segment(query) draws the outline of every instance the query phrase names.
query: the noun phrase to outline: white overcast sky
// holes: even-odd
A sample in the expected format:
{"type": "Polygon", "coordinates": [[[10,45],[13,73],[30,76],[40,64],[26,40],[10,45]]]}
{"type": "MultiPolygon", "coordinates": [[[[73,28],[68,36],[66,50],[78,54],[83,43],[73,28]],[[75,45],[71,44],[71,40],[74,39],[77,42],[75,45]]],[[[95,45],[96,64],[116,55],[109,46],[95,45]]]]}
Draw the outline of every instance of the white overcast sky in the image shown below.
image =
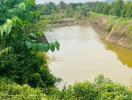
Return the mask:
{"type": "Polygon", "coordinates": [[[83,2],[96,1],[105,1],[103,0],[36,0],[36,2],[40,4],[43,3],[51,1],[55,3],[60,3],[58,2],[63,1],[67,3],[73,2],[74,3],[79,2],[83,2]]]}

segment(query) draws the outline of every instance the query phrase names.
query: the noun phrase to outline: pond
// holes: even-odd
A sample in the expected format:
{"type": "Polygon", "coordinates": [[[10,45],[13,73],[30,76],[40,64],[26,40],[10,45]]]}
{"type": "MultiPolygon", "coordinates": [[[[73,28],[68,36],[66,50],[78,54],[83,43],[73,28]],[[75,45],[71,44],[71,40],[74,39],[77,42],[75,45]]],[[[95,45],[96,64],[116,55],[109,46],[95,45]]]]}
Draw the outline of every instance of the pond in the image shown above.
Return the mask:
{"type": "Polygon", "coordinates": [[[75,26],[67,26],[55,28],[51,32],[47,32],[46,35],[47,39],[51,42],[57,40],[60,44],[61,46],[59,51],[51,52],[48,53],[50,60],[49,67],[52,73],[56,76],[63,79],[67,84],[72,84],[76,82],[90,81],[94,80],[96,76],[100,75],[104,75],[104,76],[109,78],[115,82],[131,86],[132,82],[132,52],[124,48],[116,46],[112,44],[104,42],[101,40],[98,32],[94,30],[94,28],[88,25],[77,25],[75,26]]]}

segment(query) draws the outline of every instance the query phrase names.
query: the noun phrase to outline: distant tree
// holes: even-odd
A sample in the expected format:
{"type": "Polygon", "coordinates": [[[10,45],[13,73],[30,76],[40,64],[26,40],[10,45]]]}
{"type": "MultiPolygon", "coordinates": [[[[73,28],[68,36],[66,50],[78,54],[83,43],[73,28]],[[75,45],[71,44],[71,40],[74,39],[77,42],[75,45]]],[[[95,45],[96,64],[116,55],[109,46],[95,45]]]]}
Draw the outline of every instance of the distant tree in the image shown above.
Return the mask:
{"type": "Polygon", "coordinates": [[[86,6],[82,6],[81,9],[81,16],[85,17],[89,15],[89,8],[86,6]]]}
{"type": "Polygon", "coordinates": [[[99,13],[103,13],[104,3],[100,2],[96,2],[94,5],[93,10],[94,12],[99,13]]]}
{"type": "Polygon", "coordinates": [[[75,10],[76,8],[77,10],[78,4],[79,3],[70,3],[69,5],[71,8],[75,10]]]}
{"type": "Polygon", "coordinates": [[[43,8],[43,13],[50,14],[52,14],[56,12],[60,12],[63,13],[64,16],[69,17],[81,17],[88,16],[89,12],[91,11],[97,13],[101,13],[107,15],[111,14],[112,15],[122,17],[132,17],[132,0],[127,1],[123,0],[105,0],[104,2],[100,2],[100,1],[95,2],[79,3],[73,3],[67,4],[63,1],[61,1],[59,5],[55,5],[55,4],[51,2],[47,5],[45,6],[47,7],[43,8]]]}
{"type": "Polygon", "coordinates": [[[124,7],[122,11],[122,16],[125,17],[132,17],[132,2],[127,2],[124,7]]]}
{"type": "Polygon", "coordinates": [[[47,4],[49,11],[50,9],[50,13],[53,13],[57,11],[57,5],[56,7],[55,3],[51,2],[49,2],[48,6],[47,4]]]}
{"type": "Polygon", "coordinates": [[[48,15],[52,14],[56,12],[57,12],[57,5],[55,3],[51,2],[47,3],[49,4],[41,4],[39,7],[41,11],[41,14],[46,15],[44,14],[48,15]]]}
{"type": "Polygon", "coordinates": [[[66,13],[66,17],[73,17],[74,15],[75,9],[73,9],[70,5],[66,8],[66,12],[64,13],[66,13]]]}
{"type": "Polygon", "coordinates": [[[112,8],[110,12],[110,14],[118,16],[121,16],[123,8],[124,8],[124,4],[123,0],[116,0],[116,2],[112,3],[112,7],[111,5],[112,8]]]}
{"type": "Polygon", "coordinates": [[[59,5],[61,13],[62,11],[63,13],[66,8],[66,3],[62,1],[61,1],[59,5]]]}
{"type": "Polygon", "coordinates": [[[103,14],[104,14],[108,15],[110,11],[111,7],[108,3],[105,3],[103,9],[103,14]]]}

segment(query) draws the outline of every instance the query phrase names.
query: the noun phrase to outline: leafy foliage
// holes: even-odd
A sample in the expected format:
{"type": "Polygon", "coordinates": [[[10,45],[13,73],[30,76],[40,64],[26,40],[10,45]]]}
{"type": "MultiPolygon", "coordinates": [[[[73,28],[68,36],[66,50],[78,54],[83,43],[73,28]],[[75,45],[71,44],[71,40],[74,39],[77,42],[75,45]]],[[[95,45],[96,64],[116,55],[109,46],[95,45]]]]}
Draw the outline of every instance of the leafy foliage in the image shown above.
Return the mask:
{"type": "Polygon", "coordinates": [[[61,3],[58,5],[54,5],[56,4],[52,3],[53,7],[50,6],[50,3],[46,5],[42,5],[40,6],[39,4],[39,6],[42,10],[42,15],[43,15],[47,14],[43,12],[49,12],[48,15],[56,14],[60,13],[58,14],[60,15],[64,14],[64,17],[76,18],[80,18],[78,19],[89,16],[89,12],[91,11],[93,12],[100,13],[108,15],[112,15],[120,17],[132,17],[132,1],[115,0],[112,2],[106,2],[108,1],[100,2],[101,1],[82,3],[73,3],[67,4],[63,2],[59,2],[61,3]],[[51,8],[53,9],[47,9],[50,7],[51,8]],[[44,8],[48,8],[46,9],[44,8]],[[52,12],[53,11],[55,12],[52,12]]]}
{"type": "Polygon", "coordinates": [[[0,59],[0,76],[4,77],[8,77],[9,78],[15,82],[19,84],[28,84],[33,87],[38,87],[47,88],[51,86],[54,86],[55,82],[57,82],[57,80],[52,74],[51,75],[47,66],[47,62],[45,54],[41,53],[35,53],[25,54],[25,52],[21,51],[21,55],[17,53],[13,52],[15,51],[10,48],[8,48],[1,52],[0,59]]]}
{"type": "Polygon", "coordinates": [[[47,100],[46,97],[47,96],[43,94],[42,90],[41,90],[38,88],[34,89],[27,85],[25,85],[21,86],[15,83],[14,83],[11,81],[10,80],[1,78],[0,83],[0,99],[3,100],[42,100],[42,98],[46,100],[47,100]]]}
{"type": "Polygon", "coordinates": [[[112,7],[110,12],[112,15],[121,16],[122,11],[124,6],[124,2],[121,0],[117,0],[114,4],[113,2],[113,7],[112,7]]]}
{"type": "Polygon", "coordinates": [[[114,83],[110,80],[106,78],[103,78],[105,77],[101,75],[96,78],[94,83],[89,82],[77,83],[74,85],[67,88],[65,88],[61,91],[57,91],[55,90],[54,89],[55,93],[51,98],[55,100],[55,99],[60,100],[132,100],[132,92],[130,91],[125,87],[114,83]]]}
{"type": "MultiPolygon", "coordinates": [[[[38,46],[41,46],[37,44],[42,43],[43,43],[44,46],[44,43],[40,41],[39,40],[42,35],[43,37],[43,32],[39,32],[40,34],[37,32],[33,32],[31,25],[36,23],[36,21],[38,21],[39,14],[37,12],[35,5],[34,0],[24,0],[23,2],[19,1],[17,5],[16,3],[13,7],[14,8],[6,9],[5,9],[7,14],[9,14],[8,16],[4,15],[4,14],[3,12],[3,17],[1,19],[2,22],[6,21],[4,22],[6,23],[4,23],[0,26],[1,36],[1,41],[4,42],[2,41],[7,42],[5,41],[7,40],[3,39],[7,37],[12,39],[15,34],[16,38],[15,36],[13,43],[14,42],[17,40],[19,41],[19,44],[23,46],[26,44],[27,49],[31,49],[31,47],[33,47],[37,46],[38,48],[42,48],[38,46]],[[17,31],[24,31],[20,34],[19,32],[19,35],[15,28],[19,28],[18,29],[17,31]],[[22,44],[24,45],[21,44],[21,42],[23,42],[26,42],[22,44]],[[4,18],[5,16],[8,18],[4,18]],[[26,28],[30,28],[29,30],[26,28]],[[29,45],[30,43],[30,47],[28,47],[29,45]],[[23,14],[23,15],[20,14],[24,13],[23,14]],[[18,37],[19,39],[19,40],[17,39],[18,37]],[[28,13],[30,14],[27,14],[28,13]]],[[[38,51],[40,50],[36,48],[35,48],[32,49],[38,51]]],[[[50,45],[50,43],[48,43],[49,47],[51,47],[50,45]]],[[[4,5],[7,6],[8,8],[8,5],[4,5]]],[[[53,44],[53,43],[51,44],[52,46],[53,44]]],[[[45,50],[44,47],[43,50],[45,50]]],[[[4,1],[7,2],[9,1],[4,1]]],[[[16,1],[11,1],[14,2],[16,1]]],[[[9,40],[8,42],[10,42],[9,40]]],[[[54,46],[56,46],[55,44],[54,46]]],[[[53,48],[49,48],[51,49],[53,48]]]]}
{"type": "Polygon", "coordinates": [[[53,53],[54,50],[59,50],[59,44],[57,41],[50,43],[48,43],[46,39],[41,39],[45,37],[43,32],[39,31],[39,30],[36,26],[40,19],[40,15],[37,7],[35,3],[35,0],[0,0],[0,17],[1,15],[0,22],[0,76],[9,78],[15,82],[19,84],[28,84],[33,87],[38,87],[47,88],[54,85],[57,81],[57,80],[50,72],[47,66],[47,58],[45,52],[48,52],[50,49],[53,53]]]}

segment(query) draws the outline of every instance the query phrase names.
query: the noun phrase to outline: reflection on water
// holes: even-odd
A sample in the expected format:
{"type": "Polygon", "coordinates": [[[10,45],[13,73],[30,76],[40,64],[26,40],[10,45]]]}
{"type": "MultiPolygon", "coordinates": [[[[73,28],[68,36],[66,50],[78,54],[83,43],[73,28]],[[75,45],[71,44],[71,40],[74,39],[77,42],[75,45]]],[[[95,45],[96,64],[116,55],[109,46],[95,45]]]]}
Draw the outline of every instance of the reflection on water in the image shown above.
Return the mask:
{"type": "Polygon", "coordinates": [[[46,36],[50,42],[51,41],[58,40],[61,46],[60,50],[61,51],[52,53],[53,52],[49,52],[49,56],[52,61],[49,65],[50,68],[53,74],[61,78],[66,82],[69,84],[72,84],[76,82],[80,82],[88,80],[92,81],[95,77],[101,74],[105,75],[107,77],[111,78],[113,81],[128,85],[132,84],[131,83],[132,77],[132,68],[131,70],[132,64],[131,60],[132,58],[132,53],[129,51],[123,48],[117,47],[113,45],[104,43],[100,40],[98,34],[92,27],[88,26],[67,26],[65,27],[57,28],[52,31],[47,33],[46,36]]]}
{"type": "Polygon", "coordinates": [[[108,50],[110,50],[116,53],[116,54],[118,58],[122,63],[123,65],[124,63],[124,67],[126,65],[127,66],[131,68],[132,68],[132,51],[129,50],[125,48],[117,46],[113,44],[107,43],[106,45],[108,50]]]}

